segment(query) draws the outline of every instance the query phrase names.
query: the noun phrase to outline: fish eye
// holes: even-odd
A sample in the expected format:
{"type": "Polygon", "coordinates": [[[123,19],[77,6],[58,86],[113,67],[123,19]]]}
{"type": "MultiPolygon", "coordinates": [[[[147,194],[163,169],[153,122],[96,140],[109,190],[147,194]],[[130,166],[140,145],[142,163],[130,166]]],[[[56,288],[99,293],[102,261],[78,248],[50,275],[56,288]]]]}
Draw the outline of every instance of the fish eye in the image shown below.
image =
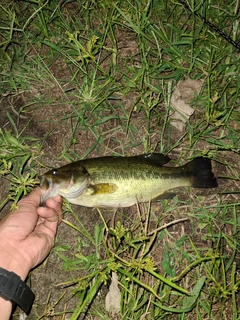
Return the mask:
{"type": "Polygon", "coordinates": [[[55,168],[52,172],[52,173],[54,176],[58,174],[58,172],[55,168]]]}

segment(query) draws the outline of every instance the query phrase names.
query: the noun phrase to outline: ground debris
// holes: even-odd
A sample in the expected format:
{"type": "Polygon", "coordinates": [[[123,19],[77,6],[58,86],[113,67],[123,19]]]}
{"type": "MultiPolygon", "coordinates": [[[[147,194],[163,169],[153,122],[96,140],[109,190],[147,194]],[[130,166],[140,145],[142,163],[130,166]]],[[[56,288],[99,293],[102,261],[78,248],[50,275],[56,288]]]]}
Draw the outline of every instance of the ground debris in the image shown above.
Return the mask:
{"type": "Polygon", "coordinates": [[[171,120],[170,121],[171,125],[178,129],[179,131],[183,131],[185,127],[185,125],[187,121],[194,112],[194,109],[190,106],[190,102],[194,97],[195,94],[200,92],[201,88],[203,84],[203,80],[199,80],[185,79],[187,80],[183,80],[179,81],[177,85],[172,94],[171,101],[170,100],[171,107],[173,107],[175,111],[173,111],[170,115],[171,120]]]}
{"type": "Polygon", "coordinates": [[[112,316],[116,316],[114,315],[119,314],[120,310],[121,293],[118,286],[118,277],[116,273],[114,272],[112,272],[112,277],[110,287],[109,286],[109,291],[106,296],[105,301],[105,305],[106,309],[109,313],[112,316]]]}

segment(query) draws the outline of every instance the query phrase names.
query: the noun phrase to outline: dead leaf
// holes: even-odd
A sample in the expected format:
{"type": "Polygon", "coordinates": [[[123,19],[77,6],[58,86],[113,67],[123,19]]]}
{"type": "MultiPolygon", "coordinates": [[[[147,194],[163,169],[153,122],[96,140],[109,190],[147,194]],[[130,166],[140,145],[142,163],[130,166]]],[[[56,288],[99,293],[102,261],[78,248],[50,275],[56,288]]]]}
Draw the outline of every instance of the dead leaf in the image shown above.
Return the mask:
{"type": "Polygon", "coordinates": [[[107,311],[113,316],[120,313],[120,309],[121,293],[118,286],[118,277],[116,273],[114,272],[112,272],[112,276],[111,283],[109,287],[109,291],[106,296],[105,301],[105,306],[107,311]]]}
{"type": "Polygon", "coordinates": [[[173,126],[182,132],[185,127],[185,125],[187,121],[194,112],[194,109],[190,106],[190,102],[194,97],[196,93],[199,93],[203,84],[204,80],[198,80],[186,79],[188,80],[183,80],[179,81],[177,85],[172,94],[171,101],[170,100],[171,108],[172,106],[175,110],[171,115],[170,113],[171,120],[170,122],[172,126],[173,126]]]}

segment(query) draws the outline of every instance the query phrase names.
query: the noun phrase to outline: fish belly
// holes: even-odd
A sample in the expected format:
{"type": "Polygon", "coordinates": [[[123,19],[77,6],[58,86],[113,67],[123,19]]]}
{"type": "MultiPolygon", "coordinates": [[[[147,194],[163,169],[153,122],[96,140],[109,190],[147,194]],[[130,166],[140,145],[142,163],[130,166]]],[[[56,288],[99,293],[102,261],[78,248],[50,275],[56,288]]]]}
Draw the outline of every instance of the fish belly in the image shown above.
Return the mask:
{"type": "Polygon", "coordinates": [[[79,205],[88,207],[109,208],[129,207],[138,203],[144,202],[148,202],[152,200],[157,200],[158,196],[160,198],[165,192],[171,189],[183,186],[190,186],[190,182],[189,179],[169,179],[163,180],[155,179],[157,180],[146,181],[144,178],[143,180],[131,181],[124,181],[115,183],[116,187],[113,192],[103,193],[99,192],[95,193],[91,187],[85,189],[81,195],[74,199],[67,199],[71,203],[79,205]]]}

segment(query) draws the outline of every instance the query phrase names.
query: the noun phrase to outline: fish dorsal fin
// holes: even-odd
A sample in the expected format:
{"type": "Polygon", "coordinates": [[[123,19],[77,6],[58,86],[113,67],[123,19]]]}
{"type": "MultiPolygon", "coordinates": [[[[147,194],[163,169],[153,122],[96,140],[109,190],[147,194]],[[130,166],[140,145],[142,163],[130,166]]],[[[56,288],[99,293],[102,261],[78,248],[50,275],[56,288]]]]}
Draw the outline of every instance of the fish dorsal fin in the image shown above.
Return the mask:
{"type": "Polygon", "coordinates": [[[145,160],[147,162],[154,165],[162,166],[169,162],[171,159],[166,155],[159,153],[147,153],[149,154],[144,154],[136,156],[137,157],[138,157],[145,160]]]}

